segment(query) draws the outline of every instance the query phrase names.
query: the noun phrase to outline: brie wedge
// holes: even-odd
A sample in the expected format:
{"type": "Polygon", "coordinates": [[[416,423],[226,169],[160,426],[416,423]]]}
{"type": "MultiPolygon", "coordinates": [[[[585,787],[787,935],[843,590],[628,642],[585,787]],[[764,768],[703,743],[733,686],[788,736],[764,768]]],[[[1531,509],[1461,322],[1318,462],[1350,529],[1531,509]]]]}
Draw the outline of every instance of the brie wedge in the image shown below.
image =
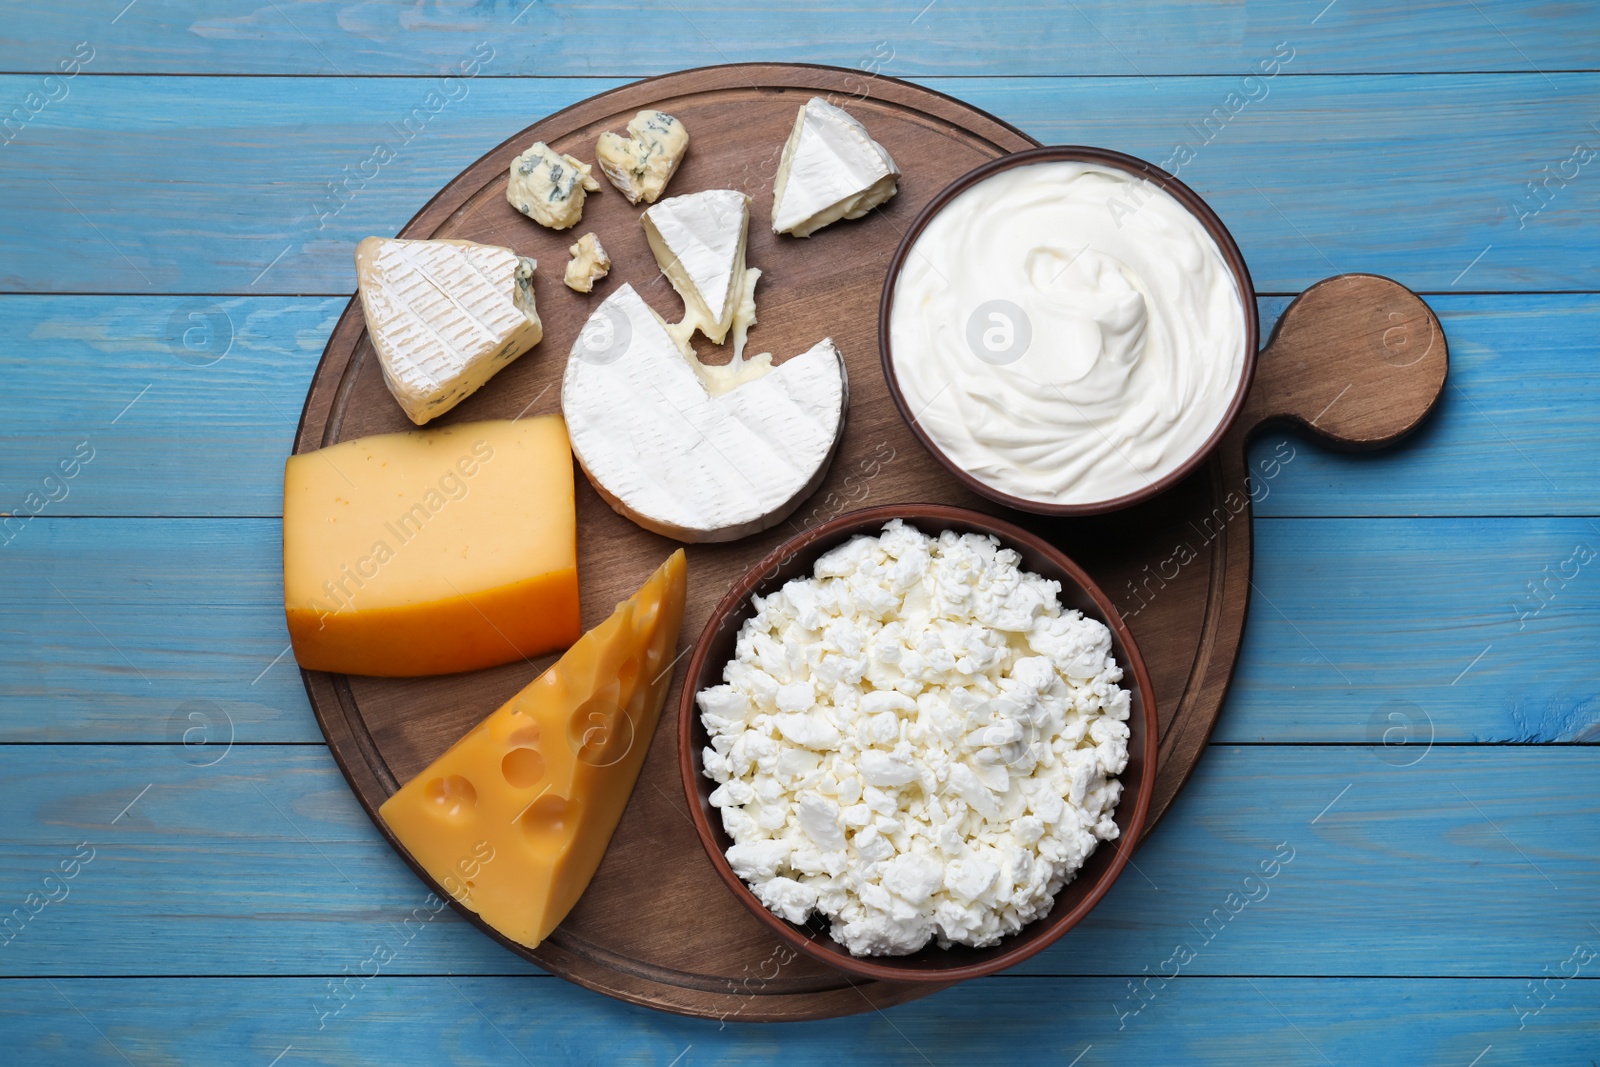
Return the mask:
{"type": "Polygon", "coordinates": [[[733,190],[710,190],[666,199],[643,212],[642,221],[655,259],[686,306],[682,325],[688,333],[698,328],[711,342],[722,345],[729,331],[743,288],[750,197],[733,190]]]}
{"type": "Polygon", "coordinates": [[[608,274],[611,266],[611,259],[593,232],[582,235],[577,242],[569,247],[570,259],[565,269],[563,281],[570,288],[577,292],[588,293],[592,291],[594,283],[608,274]]]}
{"type": "Polygon", "coordinates": [[[785,518],[821,483],[842,433],[848,396],[844,364],[830,339],[774,367],[764,355],[731,370],[697,367],[698,361],[674,342],[661,318],[625,283],[601,304],[574,345],[563,378],[562,407],[575,457],[598,492],[615,510],[649,530],[687,542],[728,541],[771,527],[785,518]],[[699,372],[708,371],[734,383],[723,391],[708,390],[699,372]]]}
{"type": "Polygon", "coordinates": [[[658,199],[687,152],[689,138],[683,123],[671,115],[655,110],[642,110],[627,124],[628,138],[608,130],[601,134],[596,145],[597,164],[611,183],[633,204],[643,201],[653,203],[658,199]]]}
{"type": "Polygon", "coordinates": [[[419,426],[445,413],[482,386],[493,374],[541,340],[543,328],[536,309],[531,281],[537,263],[506,248],[456,240],[405,240],[370,237],[358,243],[356,257],[358,285],[366,322],[386,384],[412,422],[419,426]]]}
{"type": "Polygon", "coordinates": [[[814,96],[801,108],[782,154],[775,182],[772,218],[773,232],[805,237],[839,219],[860,217],[895,195],[900,171],[887,151],[869,135],[865,127],[848,113],[814,96]]]}
{"type": "Polygon", "coordinates": [[[591,175],[591,167],[571,156],[557,153],[542,142],[536,142],[511,163],[506,199],[519,211],[545,226],[557,230],[569,228],[580,220],[586,193],[600,189],[599,182],[591,175]]]}

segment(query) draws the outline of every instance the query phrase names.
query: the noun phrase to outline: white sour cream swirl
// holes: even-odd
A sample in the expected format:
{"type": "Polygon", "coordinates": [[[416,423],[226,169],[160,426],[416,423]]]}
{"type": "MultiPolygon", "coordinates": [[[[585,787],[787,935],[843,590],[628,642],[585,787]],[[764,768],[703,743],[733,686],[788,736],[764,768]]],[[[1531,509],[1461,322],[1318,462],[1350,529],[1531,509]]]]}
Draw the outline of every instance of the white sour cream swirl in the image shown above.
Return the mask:
{"type": "Polygon", "coordinates": [[[1239,287],[1215,240],[1180,201],[1140,177],[1099,164],[1046,162],[1019,166],[987,178],[955,197],[920,233],[897,281],[890,323],[893,367],[911,414],[946,455],[982,482],[1009,495],[1052,505],[1098,503],[1134,493],[1172,472],[1198,451],[1225,416],[1244,369],[1246,320],[1239,287]]]}

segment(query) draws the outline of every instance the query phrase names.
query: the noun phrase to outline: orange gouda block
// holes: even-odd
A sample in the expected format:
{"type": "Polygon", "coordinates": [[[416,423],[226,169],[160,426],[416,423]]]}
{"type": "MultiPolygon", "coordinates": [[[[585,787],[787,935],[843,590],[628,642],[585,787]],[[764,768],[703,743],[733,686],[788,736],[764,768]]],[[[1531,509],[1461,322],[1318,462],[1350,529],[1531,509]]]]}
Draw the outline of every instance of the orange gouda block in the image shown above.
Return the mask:
{"type": "Polygon", "coordinates": [[[608,620],[583,636],[560,660],[472,730],[380,807],[380,816],[415,861],[461,903],[510,940],[536,947],[567,915],[595,873],[635,785],[670,685],[686,593],[686,562],[680,548],[608,620]]]}
{"type": "Polygon", "coordinates": [[[380,676],[417,676],[479,669],[566,647],[580,636],[572,459],[563,419],[555,415],[360,438],[289,458],[286,464],[283,537],[285,606],[295,657],[305,669],[380,676]]]}

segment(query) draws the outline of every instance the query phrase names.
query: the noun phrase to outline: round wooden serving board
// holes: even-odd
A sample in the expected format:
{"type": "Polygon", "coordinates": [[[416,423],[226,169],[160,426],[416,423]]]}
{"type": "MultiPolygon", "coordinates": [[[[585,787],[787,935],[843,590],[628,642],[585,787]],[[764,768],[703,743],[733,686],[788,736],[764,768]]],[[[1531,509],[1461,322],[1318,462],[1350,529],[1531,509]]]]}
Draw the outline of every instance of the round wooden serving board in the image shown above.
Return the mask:
{"type": "MultiPolygon", "coordinates": [[[[773,547],[806,526],[868,504],[925,500],[998,513],[1060,544],[1121,607],[1150,668],[1161,725],[1160,763],[1150,823],[1165,811],[1203,753],[1235,663],[1249,597],[1251,534],[1245,447],[1252,432],[1269,422],[1296,421],[1333,447],[1375,447],[1408,432],[1426,413],[1442,389],[1448,357],[1439,323],[1420,300],[1393,282],[1359,274],[1316,285],[1289,309],[1261,360],[1245,413],[1202,470],[1166,494],[1134,509],[1092,519],[1048,520],[1007,512],[963,489],[914,439],[887,394],[876,343],[878,302],[887,264],[910,220],[945,184],[986,160],[1036,144],[1019,130],[952,98],[906,83],[833,68],[764,64],[706,68],[650,79],[589,99],[521,131],[450,182],[403,230],[401,237],[463,239],[504,246],[539,259],[536,293],[545,339],[435,425],[557,412],[566,355],[589,314],[613,288],[627,281],[668,321],[681,317],[681,303],[655,265],[635,208],[608,184],[589,198],[580,225],[557,234],[512,210],[504,195],[509,162],[535,140],[590,161],[597,136],[650,106],[678,115],[691,133],[691,149],[667,194],[733,187],[753,197],[748,262],[763,269],[751,351],[771,350],[779,362],[830,335],[849,365],[850,409],[841,447],[824,484],[785,524],[739,542],[689,547],[689,601],[679,651],[690,647],[728,585],[773,547]],[[781,150],[799,107],[812,95],[822,95],[860,118],[904,170],[899,194],[883,208],[801,240],[770,233],[771,188],[781,150]],[[592,229],[612,256],[613,272],[585,297],[560,284],[570,242],[592,229]]],[[[553,973],[614,997],[677,1013],[742,1020],[800,1020],[842,1015],[911,999],[935,988],[856,981],[788,951],[718,881],[685,810],[675,743],[675,686],[630,804],[591,887],[561,927],[532,952],[485,932],[553,973]]],[[[383,679],[304,672],[308,694],[331,749],[373,821],[379,804],[556,658],[467,674],[417,679],[383,679]]],[[[328,344],[306,400],[295,452],[412,427],[384,386],[357,299],[350,302],[328,344]]],[[[577,510],[583,625],[598,624],[677,546],[614,514],[579,473],[577,510]]],[[[726,362],[720,351],[702,346],[707,362],[726,362]]]]}

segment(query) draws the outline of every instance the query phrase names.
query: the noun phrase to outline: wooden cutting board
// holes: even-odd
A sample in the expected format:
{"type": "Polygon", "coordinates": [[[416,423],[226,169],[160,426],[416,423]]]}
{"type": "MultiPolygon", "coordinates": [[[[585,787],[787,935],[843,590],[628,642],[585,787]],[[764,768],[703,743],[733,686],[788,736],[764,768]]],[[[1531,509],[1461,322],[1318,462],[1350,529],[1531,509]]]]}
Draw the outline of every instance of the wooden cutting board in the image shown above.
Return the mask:
{"type": "MultiPolygon", "coordinates": [[[[1037,144],[1012,126],[950,97],[900,81],[826,67],[756,64],[699,69],[650,79],[583,101],[520,132],[449,183],[402,231],[403,238],[458,238],[510,247],[540,260],[536,289],[545,340],[434,425],[557,412],[565,356],[590,313],[611,290],[627,281],[668,321],[681,317],[681,303],[655,265],[635,208],[610,186],[589,197],[581,224],[560,234],[538,226],[512,209],[504,196],[508,163],[535,139],[589,161],[599,132],[620,128],[641,108],[658,107],[685,121],[692,147],[667,194],[733,187],[753,197],[748,262],[763,269],[751,351],[771,350],[779,362],[830,335],[847,361],[851,405],[842,446],[821,489],[781,526],[737,543],[689,547],[689,603],[679,650],[690,647],[728,585],[777,544],[808,525],[869,504],[914,501],[954,504],[1001,515],[1050,538],[1083,565],[1123,611],[1150,668],[1161,722],[1161,749],[1150,825],[1166,810],[1205,750],[1237,657],[1250,591],[1250,493],[1278,472],[1246,470],[1246,444],[1261,426],[1291,421],[1332,447],[1374,448],[1413,429],[1441,393],[1447,364],[1445,339],[1431,310],[1397,283],[1362,274],[1320,282],[1288,309],[1260,362],[1245,413],[1205,467],[1173,490],[1139,507],[1095,519],[1043,520],[1006,511],[966,491],[914,440],[888,396],[876,342],[878,302],[887,264],[912,217],[945,184],[984,161],[1037,144]],[[770,233],[771,189],[780,154],[799,106],[816,94],[848,109],[888,149],[905,173],[897,196],[881,209],[799,240],[770,233]],[[611,274],[585,297],[560,284],[569,244],[593,230],[615,261],[611,274]]],[[[746,1020],[811,1020],[888,1006],[937,988],[855,981],[781,947],[718,881],[686,814],[674,742],[680,671],[633,797],[594,881],[565,923],[533,952],[482,930],[554,974],[627,1001],[690,1015],[746,1020]]],[[[469,674],[419,679],[381,679],[303,672],[308,695],[333,753],[363,806],[403,857],[375,812],[385,799],[556,658],[550,657],[469,674]]],[[[383,384],[358,301],[352,299],[327,346],[307,396],[294,451],[412,427],[383,384]]],[[[579,474],[577,513],[584,626],[602,621],[677,545],[616,516],[579,474]]],[[[702,345],[706,362],[726,362],[726,354],[702,345]]]]}

